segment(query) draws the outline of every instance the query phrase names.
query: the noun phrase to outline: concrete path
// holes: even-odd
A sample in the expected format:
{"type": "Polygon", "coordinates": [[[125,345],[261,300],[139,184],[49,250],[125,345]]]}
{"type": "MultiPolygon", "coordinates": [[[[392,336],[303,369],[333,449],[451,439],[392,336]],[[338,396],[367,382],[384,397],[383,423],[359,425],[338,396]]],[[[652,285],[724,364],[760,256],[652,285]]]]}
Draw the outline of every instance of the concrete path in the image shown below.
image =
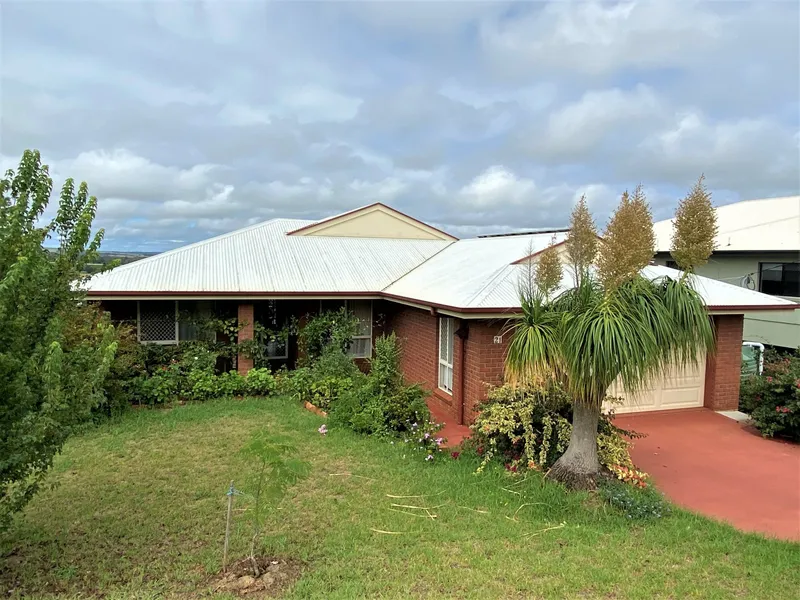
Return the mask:
{"type": "Polygon", "coordinates": [[[777,538],[800,541],[800,445],[765,439],[743,424],[705,409],[619,415],[614,422],[620,427],[648,434],[646,438],[635,440],[632,455],[634,464],[651,475],[657,487],[679,506],[729,523],[742,530],[758,532],[777,538]]]}

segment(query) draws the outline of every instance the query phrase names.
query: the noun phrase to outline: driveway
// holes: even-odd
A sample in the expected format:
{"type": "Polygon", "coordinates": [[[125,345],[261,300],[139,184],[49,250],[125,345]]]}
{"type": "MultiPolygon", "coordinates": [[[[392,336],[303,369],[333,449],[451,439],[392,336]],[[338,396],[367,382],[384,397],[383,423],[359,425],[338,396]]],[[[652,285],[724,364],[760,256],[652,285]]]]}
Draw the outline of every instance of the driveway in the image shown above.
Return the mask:
{"type": "Polygon", "coordinates": [[[706,409],[619,415],[614,422],[620,427],[648,434],[645,438],[634,440],[632,455],[635,465],[650,474],[657,487],[679,506],[729,523],[742,530],[758,532],[777,538],[800,541],[800,446],[780,441],[764,439],[738,422],[706,409]]]}

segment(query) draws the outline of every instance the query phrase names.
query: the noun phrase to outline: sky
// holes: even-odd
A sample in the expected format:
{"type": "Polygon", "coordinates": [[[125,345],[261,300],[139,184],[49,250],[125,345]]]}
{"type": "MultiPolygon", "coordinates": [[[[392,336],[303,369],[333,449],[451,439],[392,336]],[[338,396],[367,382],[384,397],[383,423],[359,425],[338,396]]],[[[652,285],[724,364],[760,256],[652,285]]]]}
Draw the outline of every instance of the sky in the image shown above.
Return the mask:
{"type": "Polygon", "coordinates": [[[624,190],[643,184],[656,220],[671,217],[679,200],[703,172],[716,204],[800,193],[800,10],[794,1],[501,2],[417,2],[84,1],[0,0],[0,168],[13,168],[26,148],[39,148],[57,187],[67,176],[86,181],[99,202],[96,225],[105,229],[104,250],[162,251],[276,217],[317,219],[380,201],[461,237],[566,225],[575,201],[584,193],[601,229],[624,190]]]}

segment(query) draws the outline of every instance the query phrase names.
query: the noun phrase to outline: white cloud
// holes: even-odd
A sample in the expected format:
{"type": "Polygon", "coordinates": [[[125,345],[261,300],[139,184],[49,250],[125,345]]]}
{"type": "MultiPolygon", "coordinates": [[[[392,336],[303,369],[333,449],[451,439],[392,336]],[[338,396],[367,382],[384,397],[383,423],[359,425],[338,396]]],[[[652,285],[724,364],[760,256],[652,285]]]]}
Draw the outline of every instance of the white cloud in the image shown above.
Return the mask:
{"type": "Polygon", "coordinates": [[[467,202],[471,206],[477,208],[486,208],[508,204],[519,204],[526,201],[530,202],[536,187],[535,182],[529,179],[520,178],[503,166],[492,166],[476,177],[459,191],[460,198],[467,202]]]}

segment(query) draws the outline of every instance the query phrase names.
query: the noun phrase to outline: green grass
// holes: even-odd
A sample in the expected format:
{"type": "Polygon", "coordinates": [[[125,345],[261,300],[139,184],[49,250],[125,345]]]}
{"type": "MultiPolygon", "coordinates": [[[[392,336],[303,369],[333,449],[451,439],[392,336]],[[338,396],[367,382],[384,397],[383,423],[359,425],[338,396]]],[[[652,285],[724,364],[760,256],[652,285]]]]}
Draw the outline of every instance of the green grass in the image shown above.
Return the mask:
{"type": "MultiPolygon", "coordinates": [[[[520,481],[495,468],[477,477],[471,459],[445,460],[431,465],[387,442],[334,431],[323,437],[316,430],[323,420],[288,401],[273,399],[219,402],[154,411],[135,411],[69,441],[50,478],[57,486],[40,494],[0,542],[0,593],[12,590],[10,597],[74,597],[139,598],[212,596],[208,580],[220,569],[227,483],[232,479],[245,488],[249,468],[238,452],[256,431],[290,436],[312,468],[309,476],[294,487],[270,517],[264,540],[266,554],[300,558],[307,566],[301,579],[285,593],[288,598],[730,598],[789,598],[800,586],[800,546],[739,532],[727,526],[680,511],[658,521],[633,523],[591,496],[568,493],[536,476],[520,481]],[[435,507],[436,520],[390,511],[392,503],[435,507]],[[387,496],[428,495],[424,498],[393,499],[387,496]]],[[[248,545],[247,498],[237,498],[232,556],[243,557],[248,545]]]]}

